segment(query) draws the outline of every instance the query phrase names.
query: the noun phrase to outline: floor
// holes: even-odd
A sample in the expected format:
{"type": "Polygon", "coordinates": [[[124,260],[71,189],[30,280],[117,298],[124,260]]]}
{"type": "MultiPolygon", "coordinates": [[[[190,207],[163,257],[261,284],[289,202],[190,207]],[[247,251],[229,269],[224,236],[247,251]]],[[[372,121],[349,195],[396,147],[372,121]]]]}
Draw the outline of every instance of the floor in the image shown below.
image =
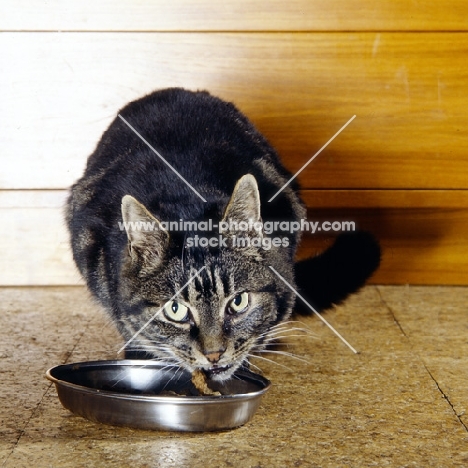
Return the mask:
{"type": "Polygon", "coordinates": [[[146,431],[100,425],[73,415],[61,407],[54,387],[43,377],[46,369],[60,363],[113,358],[121,343],[111,324],[92,302],[83,287],[31,288],[0,288],[0,393],[2,403],[0,413],[0,463],[2,467],[223,467],[442,467],[468,466],[468,322],[467,318],[468,288],[369,286],[341,306],[327,313],[326,318],[360,353],[355,355],[315,317],[302,319],[302,327],[311,331],[289,339],[287,350],[299,356],[300,360],[278,355],[269,356],[273,362],[260,360],[256,362],[273,384],[253,420],[236,430],[214,433],[185,433],[146,431]]]}

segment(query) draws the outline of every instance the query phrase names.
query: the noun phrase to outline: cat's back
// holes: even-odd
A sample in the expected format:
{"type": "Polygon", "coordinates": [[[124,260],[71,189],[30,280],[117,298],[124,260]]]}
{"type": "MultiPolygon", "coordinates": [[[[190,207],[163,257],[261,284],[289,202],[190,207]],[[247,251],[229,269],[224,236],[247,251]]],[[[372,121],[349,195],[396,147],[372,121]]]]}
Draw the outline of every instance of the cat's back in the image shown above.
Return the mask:
{"type": "MultiPolygon", "coordinates": [[[[205,91],[190,91],[180,88],[170,88],[155,92],[130,103],[120,110],[118,116],[104,134],[94,153],[90,156],[85,175],[108,169],[118,163],[138,165],[148,163],[162,170],[166,165],[163,159],[181,173],[189,173],[194,165],[199,172],[227,162],[245,164],[273,149],[244,116],[232,103],[221,100],[205,91]]],[[[126,166],[126,171],[133,169],[126,166]]],[[[224,167],[219,167],[219,173],[224,167]]]]}
{"type": "MultiPolygon", "coordinates": [[[[130,103],[124,107],[103,135],[94,152],[89,158],[84,175],[73,187],[70,202],[75,211],[85,206],[95,211],[98,204],[118,215],[120,202],[124,195],[131,194],[147,206],[162,209],[169,206],[200,205],[202,197],[209,202],[218,203],[228,199],[237,181],[246,173],[250,173],[256,177],[262,198],[270,196],[291,176],[282,166],[275,151],[249,120],[231,103],[222,100],[204,91],[189,91],[179,88],[173,88],[158,91],[130,103]]],[[[170,212],[160,212],[160,216],[171,216],[170,212]]]]}

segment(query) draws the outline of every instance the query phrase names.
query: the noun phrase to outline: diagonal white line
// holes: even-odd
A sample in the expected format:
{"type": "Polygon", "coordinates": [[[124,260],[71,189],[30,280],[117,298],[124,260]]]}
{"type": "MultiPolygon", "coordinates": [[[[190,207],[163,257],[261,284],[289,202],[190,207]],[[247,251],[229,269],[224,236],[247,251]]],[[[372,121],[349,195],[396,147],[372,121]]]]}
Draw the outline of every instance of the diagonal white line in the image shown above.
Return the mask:
{"type": "Polygon", "coordinates": [[[285,278],[283,278],[270,264],[269,268],[296,294],[297,298],[298,297],[315,313],[326,326],[332,330],[334,334],[340,338],[356,355],[359,352],[352,346],[349,343],[332,325],[323,318],[321,314],[320,314],[297,292],[293,286],[289,284],[285,278]]]}
{"type": "Polygon", "coordinates": [[[158,156],[181,180],[185,182],[188,187],[199,197],[206,203],[206,199],[185,179],[165,158],[144,138],[124,117],[122,117],[119,113],[118,116],[138,137],[158,156]]]}
{"type": "MultiPolygon", "coordinates": [[[[139,335],[160,313],[163,309],[164,305],[137,331],[118,351],[117,354],[119,354],[139,335]]],[[[202,271],[207,267],[204,266],[199,270],[185,283],[183,287],[178,290],[166,303],[171,301],[183,291],[200,273],[202,271]]]]}
{"type": "Polygon", "coordinates": [[[310,158],[281,188],[267,201],[270,202],[278,195],[309,165],[328,145],[356,118],[355,114],[350,120],[337,131],[333,137],[329,139],[327,143],[310,158]]]}

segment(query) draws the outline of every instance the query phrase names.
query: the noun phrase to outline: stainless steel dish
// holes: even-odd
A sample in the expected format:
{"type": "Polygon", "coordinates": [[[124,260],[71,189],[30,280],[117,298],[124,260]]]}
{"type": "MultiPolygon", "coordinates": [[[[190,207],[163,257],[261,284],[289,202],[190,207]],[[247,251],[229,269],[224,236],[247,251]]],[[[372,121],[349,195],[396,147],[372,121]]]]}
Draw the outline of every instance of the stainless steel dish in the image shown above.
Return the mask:
{"type": "Polygon", "coordinates": [[[55,384],[59,398],[63,406],[75,414],[100,423],[146,429],[186,431],[209,431],[229,429],[243,425],[252,418],[260,403],[261,398],[270,387],[270,382],[263,377],[246,370],[238,371],[233,378],[226,382],[207,381],[211,389],[221,392],[221,396],[197,396],[196,390],[191,381],[191,374],[186,370],[150,361],[131,360],[84,362],[57,366],[47,370],[46,377],[55,384]]]}

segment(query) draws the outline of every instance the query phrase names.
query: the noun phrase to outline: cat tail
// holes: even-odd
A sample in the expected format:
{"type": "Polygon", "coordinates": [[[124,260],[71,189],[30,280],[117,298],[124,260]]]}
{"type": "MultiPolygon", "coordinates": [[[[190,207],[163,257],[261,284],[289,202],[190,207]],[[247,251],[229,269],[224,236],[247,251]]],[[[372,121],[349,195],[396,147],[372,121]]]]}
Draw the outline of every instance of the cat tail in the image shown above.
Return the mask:
{"type": "MultiPolygon", "coordinates": [[[[380,263],[381,251],[379,244],[370,233],[360,231],[351,233],[344,233],[338,236],[333,245],[319,255],[299,261],[295,265],[296,284],[300,295],[319,312],[341,302],[349,295],[361,288],[378,267],[380,263]]],[[[298,296],[296,300],[295,311],[300,314],[307,315],[313,313],[298,296]]]]}

